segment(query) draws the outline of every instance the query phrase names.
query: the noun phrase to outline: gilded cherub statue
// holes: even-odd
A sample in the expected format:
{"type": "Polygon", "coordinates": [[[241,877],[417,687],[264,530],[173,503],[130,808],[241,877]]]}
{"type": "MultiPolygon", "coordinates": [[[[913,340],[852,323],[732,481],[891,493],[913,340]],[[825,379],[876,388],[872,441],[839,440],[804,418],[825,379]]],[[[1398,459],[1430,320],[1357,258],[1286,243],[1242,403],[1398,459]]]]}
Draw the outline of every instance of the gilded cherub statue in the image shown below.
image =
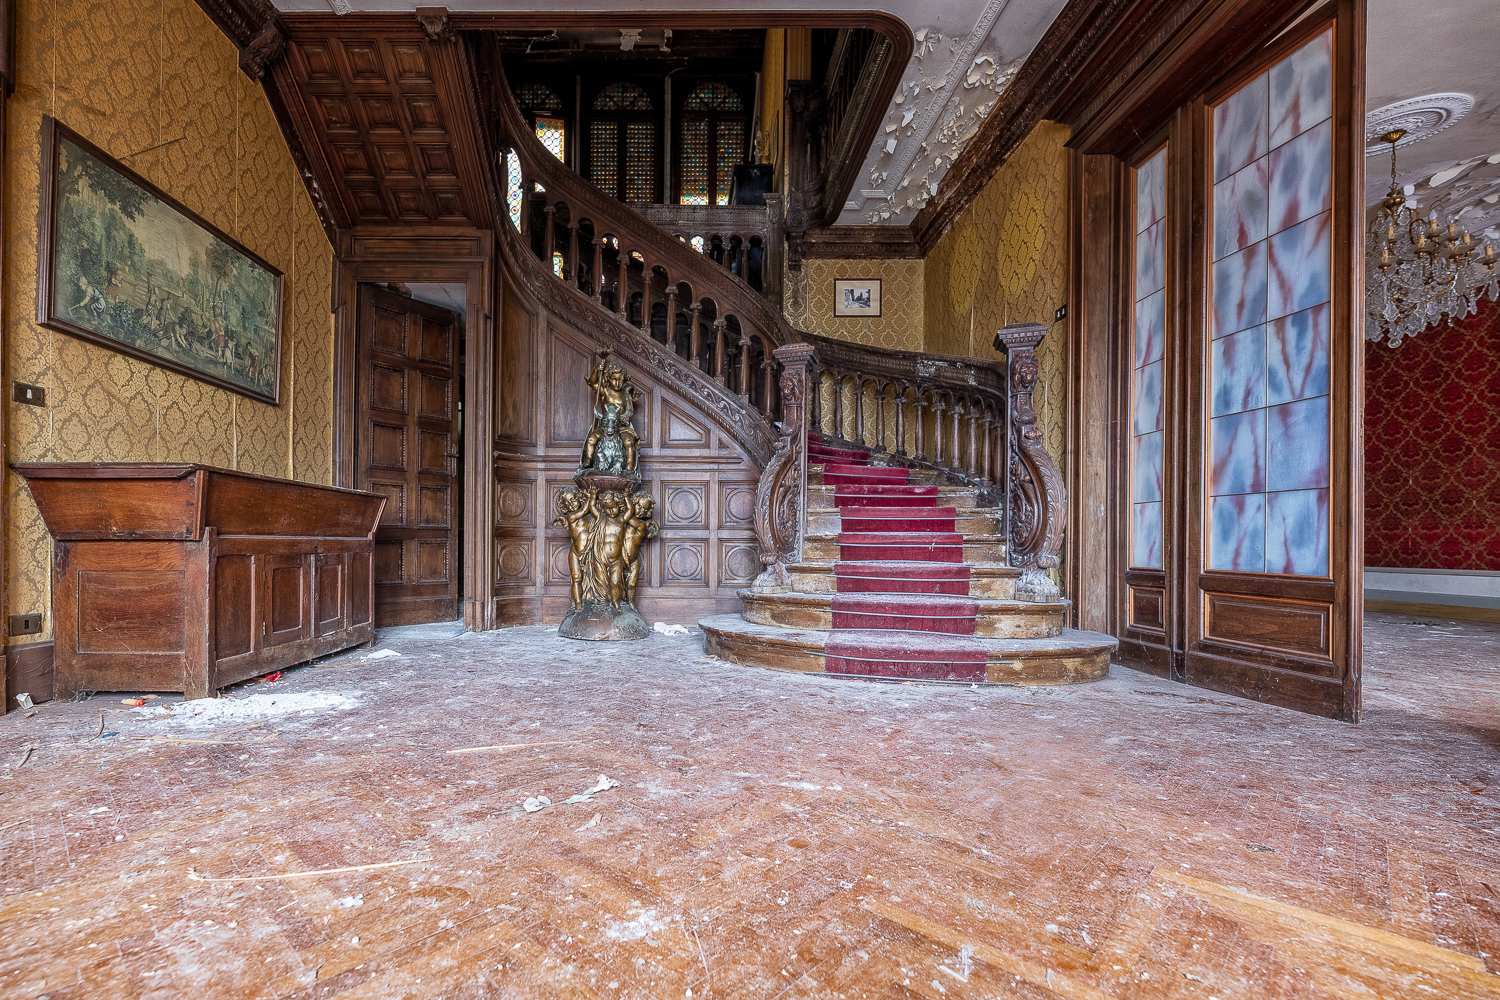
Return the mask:
{"type": "Polygon", "coordinates": [[[630,383],[622,367],[608,361],[611,351],[607,348],[598,351],[599,361],[585,382],[594,392],[594,424],[584,443],[580,470],[594,469],[630,475],[637,472],[639,437],[632,425],[635,402],[641,395],[640,390],[630,383]],[[606,455],[599,455],[600,444],[617,435],[620,465],[612,469],[614,455],[613,446],[607,446],[606,455]]]}

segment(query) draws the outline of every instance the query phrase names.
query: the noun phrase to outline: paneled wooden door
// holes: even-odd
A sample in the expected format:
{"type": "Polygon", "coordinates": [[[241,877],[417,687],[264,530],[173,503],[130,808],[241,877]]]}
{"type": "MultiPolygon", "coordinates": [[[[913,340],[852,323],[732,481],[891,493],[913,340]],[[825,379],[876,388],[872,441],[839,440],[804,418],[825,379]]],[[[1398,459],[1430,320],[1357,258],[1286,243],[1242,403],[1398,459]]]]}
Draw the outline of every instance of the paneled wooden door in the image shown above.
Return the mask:
{"type": "Polygon", "coordinates": [[[355,453],[360,488],[385,494],[389,498],[375,537],[375,624],[380,627],[457,619],[461,550],[461,376],[459,365],[462,325],[457,313],[371,285],[359,286],[357,423],[355,453]]]}
{"type": "Polygon", "coordinates": [[[1359,468],[1361,308],[1359,241],[1363,184],[1362,122],[1351,21],[1339,16],[1302,26],[1230,74],[1177,114],[1158,145],[1141,153],[1128,172],[1129,344],[1125,354],[1127,492],[1121,658],[1190,683],[1353,722],[1359,717],[1361,492],[1359,468]]]}

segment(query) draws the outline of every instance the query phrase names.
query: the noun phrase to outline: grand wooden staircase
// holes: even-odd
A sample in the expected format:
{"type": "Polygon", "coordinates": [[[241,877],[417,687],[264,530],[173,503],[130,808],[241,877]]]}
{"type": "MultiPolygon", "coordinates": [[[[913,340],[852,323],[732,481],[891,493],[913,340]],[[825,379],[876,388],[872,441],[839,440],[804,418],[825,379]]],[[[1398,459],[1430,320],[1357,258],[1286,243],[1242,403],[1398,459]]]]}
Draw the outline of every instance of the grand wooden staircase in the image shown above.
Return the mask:
{"type": "MultiPolygon", "coordinates": [[[[489,153],[502,173],[510,218],[498,241],[513,278],[556,323],[556,338],[581,334],[616,351],[650,384],[717,430],[755,480],[753,519],[761,572],[739,592],[743,614],[709,614],[700,621],[714,654],[748,665],[858,677],[973,683],[1058,684],[1098,679],[1107,673],[1112,637],[1063,628],[1069,606],[1050,577],[1061,547],[1066,495],[1057,469],[1041,445],[1030,400],[1037,369],[1032,351],[1047,327],[1028,323],[1002,330],[995,344],[1009,356],[1006,368],[976,359],[890,351],[812,336],[790,328],[777,305],[710,253],[694,250],[733,233],[674,237],[557,162],[536,140],[496,68],[485,134],[499,139],[489,153]]],[[[679,463],[647,486],[680,499],[695,489],[683,476],[715,477],[721,491],[731,470],[722,457],[703,457],[703,473],[647,449],[642,464],[679,463]]],[[[495,451],[497,477],[558,476],[561,456],[518,448],[501,438],[495,451]]],[[[656,545],[699,546],[686,531],[678,543],[668,520],[656,545]]],[[[664,574],[693,564],[665,556],[664,574]]],[[[646,600],[667,600],[667,590],[642,589],[646,600]]],[[[717,542],[726,553],[739,543],[722,534],[717,542]]]]}

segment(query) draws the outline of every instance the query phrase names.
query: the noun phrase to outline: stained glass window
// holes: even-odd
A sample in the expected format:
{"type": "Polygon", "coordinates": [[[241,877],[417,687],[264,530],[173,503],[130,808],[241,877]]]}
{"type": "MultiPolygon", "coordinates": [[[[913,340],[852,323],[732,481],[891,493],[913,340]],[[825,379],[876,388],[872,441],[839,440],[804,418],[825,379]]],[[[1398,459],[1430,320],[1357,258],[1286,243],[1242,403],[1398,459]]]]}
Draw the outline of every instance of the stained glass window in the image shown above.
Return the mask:
{"type": "Polygon", "coordinates": [[[1130,566],[1157,569],[1163,568],[1163,474],[1164,420],[1163,385],[1166,302],[1165,242],[1167,149],[1162,149],[1136,170],[1134,323],[1132,361],[1131,493],[1132,507],[1130,566]]]}
{"type": "Polygon", "coordinates": [[[540,83],[531,82],[520,85],[516,91],[517,103],[523,110],[557,114],[562,112],[563,106],[559,96],[549,87],[540,83]]]}
{"type": "Polygon", "coordinates": [[[700,254],[705,253],[705,242],[704,237],[700,236],[693,236],[689,242],[693,249],[700,254]]]}
{"type": "Polygon", "coordinates": [[[710,82],[701,84],[690,93],[683,105],[685,111],[743,111],[743,105],[740,98],[733,89],[721,83],[710,82]]]}
{"type": "Polygon", "coordinates": [[[656,200],[655,181],[655,165],[657,154],[655,140],[655,123],[650,121],[631,121],[626,123],[626,152],[625,201],[648,203],[656,200]]]}
{"type": "Polygon", "coordinates": [[[1332,31],[1327,31],[1213,107],[1213,201],[1208,483],[1208,569],[1318,576],[1329,575],[1330,405],[1329,400],[1332,144],[1332,31]]]}
{"type": "Polygon", "coordinates": [[[566,265],[564,256],[561,251],[554,251],[552,259],[553,268],[555,275],[559,278],[566,278],[566,265]]]}
{"type": "Polygon", "coordinates": [[[537,117],[535,123],[535,129],[537,137],[548,150],[560,161],[564,160],[564,121],[558,118],[537,117]]]}
{"type": "Polygon", "coordinates": [[[709,192],[709,135],[710,123],[706,120],[684,120],[681,125],[681,135],[679,155],[681,176],[679,203],[685,205],[707,205],[709,192]]]}
{"type": "Polygon", "coordinates": [[[597,187],[614,197],[618,192],[618,124],[612,121],[593,121],[590,127],[591,154],[590,159],[590,179],[597,187]]]}
{"type": "Polygon", "coordinates": [[[519,157],[514,150],[506,150],[507,202],[511,219],[519,231],[521,223],[521,212],[523,197],[523,185],[521,163],[519,157]]]}
{"type": "Polygon", "coordinates": [[[717,170],[716,205],[727,205],[732,184],[734,168],[741,160],[744,147],[745,126],[743,121],[722,120],[717,123],[717,170]]]}
{"type": "Polygon", "coordinates": [[[617,82],[604,88],[596,99],[593,106],[595,110],[636,111],[650,111],[653,107],[650,97],[643,89],[633,84],[622,82],[617,82]]]}

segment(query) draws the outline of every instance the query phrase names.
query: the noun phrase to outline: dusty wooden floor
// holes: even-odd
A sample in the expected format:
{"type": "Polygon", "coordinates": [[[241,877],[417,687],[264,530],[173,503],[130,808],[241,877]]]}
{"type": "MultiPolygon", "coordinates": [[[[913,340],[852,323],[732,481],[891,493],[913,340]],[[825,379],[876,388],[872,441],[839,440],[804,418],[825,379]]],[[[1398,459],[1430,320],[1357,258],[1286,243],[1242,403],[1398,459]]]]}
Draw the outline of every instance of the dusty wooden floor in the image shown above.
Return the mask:
{"type": "Polygon", "coordinates": [[[1250,704],[1116,668],[1110,680],[1086,688],[1034,691],[875,685],[744,670],[700,657],[700,637],[650,639],[626,648],[570,642],[538,627],[460,638],[447,626],[384,635],[381,644],[403,655],[353,666],[318,666],[231,693],[264,698],[338,692],[355,706],[273,718],[232,713],[220,720],[147,720],[111,695],[0,719],[0,997],[551,997],[1395,998],[1500,997],[1500,712],[1500,626],[1371,616],[1367,633],[1367,721],[1356,728],[1250,704]],[[620,782],[584,803],[523,811],[526,798],[560,800],[595,786],[602,774],[620,782]],[[533,745],[454,755],[450,750],[509,744],[533,745]]]}

